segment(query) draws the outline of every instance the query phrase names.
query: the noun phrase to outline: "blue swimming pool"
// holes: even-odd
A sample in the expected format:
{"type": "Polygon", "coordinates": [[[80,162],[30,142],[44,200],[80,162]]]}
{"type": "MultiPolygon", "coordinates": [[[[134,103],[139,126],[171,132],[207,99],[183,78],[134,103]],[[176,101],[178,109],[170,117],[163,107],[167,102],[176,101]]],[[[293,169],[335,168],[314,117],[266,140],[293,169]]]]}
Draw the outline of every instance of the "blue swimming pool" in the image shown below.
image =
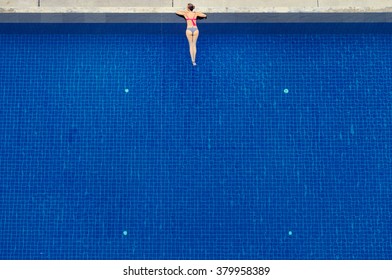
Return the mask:
{"type": "Polygon", "coordinates": [[[68,32],[43,31],[42,27],[20,26],[0,35],[0,214],[0,259],[392,259],[392,55],[392,34],[388,32],[362,32],[354,28],[341,32],[334,26],[325,32],[305,31],[309,26],[296,26],[298,32],[275,31],[266,25],[255,25],[243,32],[233,25],[225,25],[235,33],[219,32],[219,25],[210,26],[200,25],[201,33],[198,44],[197,67],[191,65],[184,30],[162,33],[163,25],[145,25],[128,34],[123,25],[108,32],[88,32],[92,26],[67,27],[68,32]]]}

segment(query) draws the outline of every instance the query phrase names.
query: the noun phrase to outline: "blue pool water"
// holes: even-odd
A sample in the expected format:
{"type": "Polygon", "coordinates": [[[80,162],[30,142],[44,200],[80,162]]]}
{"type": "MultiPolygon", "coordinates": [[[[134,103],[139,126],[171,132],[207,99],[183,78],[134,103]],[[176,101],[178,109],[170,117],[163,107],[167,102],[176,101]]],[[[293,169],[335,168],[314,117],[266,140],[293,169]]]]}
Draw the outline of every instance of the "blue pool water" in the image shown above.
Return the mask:
{"type": "Polygon", "coordinates": [[[261,25],[253,30],[226,34],[205,24],[200,26],[201,32],[198,44],[197,67],[191,66],[183,24],[174,32],[155,32],[163,26],[157,25],[129,33],[116,31],[81,34],[74,32],[4,32],[0,36],[0,225],[0,259],[392,259],[392,55],[392,34],[380,32],[325,32],[284,32],[284,28],[276,32],[261,25]]]}

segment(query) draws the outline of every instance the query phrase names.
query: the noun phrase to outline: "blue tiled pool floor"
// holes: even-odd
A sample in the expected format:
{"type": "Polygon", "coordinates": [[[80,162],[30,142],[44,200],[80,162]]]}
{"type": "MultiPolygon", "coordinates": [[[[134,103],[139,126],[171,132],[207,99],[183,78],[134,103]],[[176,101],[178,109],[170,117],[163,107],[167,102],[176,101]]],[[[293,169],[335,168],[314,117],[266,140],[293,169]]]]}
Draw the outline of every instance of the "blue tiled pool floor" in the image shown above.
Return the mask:
{"type": "Polygon", "coordinates": [[[0,34],[0,73],[0,259],[391,259],[392,171],[392,79],[392,34],[203,34],[202,29],[198,44],[197,67],[191,66],[185,34],[0,34]]]}

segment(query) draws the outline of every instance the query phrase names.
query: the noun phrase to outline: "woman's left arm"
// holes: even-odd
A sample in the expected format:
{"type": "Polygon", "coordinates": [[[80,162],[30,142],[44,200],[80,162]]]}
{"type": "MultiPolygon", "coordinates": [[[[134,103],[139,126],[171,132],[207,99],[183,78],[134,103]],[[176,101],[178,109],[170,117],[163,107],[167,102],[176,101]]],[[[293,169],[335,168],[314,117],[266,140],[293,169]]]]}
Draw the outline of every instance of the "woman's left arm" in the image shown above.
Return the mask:
{"type": "Polygon", "coordinates": [[[176,12],[176,14],[180,16],[184,16],[186,12],[184,11],[179,10],[179,11],[176,12]]]}

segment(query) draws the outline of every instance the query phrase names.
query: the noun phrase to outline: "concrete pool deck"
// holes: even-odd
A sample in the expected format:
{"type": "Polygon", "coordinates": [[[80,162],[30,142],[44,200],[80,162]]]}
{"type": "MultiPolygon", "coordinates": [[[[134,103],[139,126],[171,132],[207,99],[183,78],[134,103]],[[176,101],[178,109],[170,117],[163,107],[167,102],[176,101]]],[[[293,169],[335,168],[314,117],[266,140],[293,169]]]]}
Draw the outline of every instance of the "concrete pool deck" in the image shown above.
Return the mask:
{"type": "MultiPolygon", "coordinates": [[[[205,12],[209,15],[208,22],[212,23],[261,22],[269,23],[312,22],[392,22],[392,2],[388,0],[238,0],[195,0],[196,10],[205,12]]],[[[130,0],[0,0],[0,23],[139,23],[172,23],[181,22],[181,19],[175,16],[174,12],[183,8],[189,1],[169,0],[146,0],[142,1],[130,0]]]]}

